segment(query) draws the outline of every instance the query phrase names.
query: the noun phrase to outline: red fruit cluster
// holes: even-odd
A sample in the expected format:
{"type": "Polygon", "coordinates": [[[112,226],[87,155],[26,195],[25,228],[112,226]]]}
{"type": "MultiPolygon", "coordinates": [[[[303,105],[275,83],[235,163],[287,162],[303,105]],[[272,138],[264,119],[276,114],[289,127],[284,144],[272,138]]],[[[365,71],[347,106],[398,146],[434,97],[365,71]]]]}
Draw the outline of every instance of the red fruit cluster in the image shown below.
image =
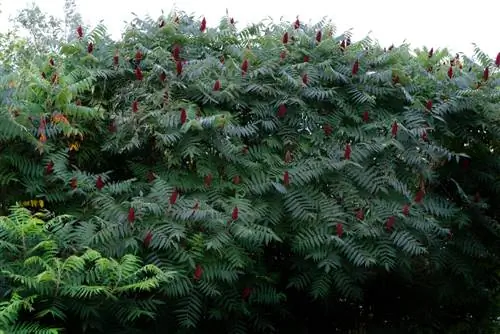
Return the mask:
{"type": "Polygon", "coordinates": [[[97,180],[96,181],[96,187],[99,191],[100,190],[104,187],[104,182],[101,176],[98,176],[97,180]]]}
{"type": "Polygon", "coordinates": [[[203,273],[203,269],[200,264],[197,264],[194,272],[194,280],[196,280],[196,281],[200,279],[203,273]]]}
{"type": "Polygon", "coordinates": [[[80,40],[83,36],[83,28],[80,26],[78,26],[76,30],[77,32],[78,38],[80,38],[80,40]]]}
{"type": "Polygon", "coordinates": [[[213,91],[219,91],[221,89],[221,85],[219,80],[216,80],[213,87],[213,91]]]}
{"type": "Polygon", "coordinates": [[[181,124],[184,124],[186,122],[187,118],[187,113],[185,109],[183,108],[181,108],[180,113],[180,118],[181,124]]]}
{"type": "Polygon", "coordinates": [[[128,214],[127,219],[130,224],[134,223],[135,219],[135,209],[131,207],[130,209],[129,207],[129,211],[128,214]]]}
{"type": "Polygon", "coordinates": [[[174,189],[169,199],[169,201],[170,205],[174,205],[176,203],[178,196],[178,190],[176,189],[174,189]]]}
{"type": "Polygon", "coordinates": [[[338,223],[336,226],[336,232],[338,237],[341,238],[344,232],[343,224],[342,223],[338,223]]]}
{"type": "Polygon", "coordinates": [[[239,218],[239,211],[238,207],[234,207],[232,213],[232,220],[235,221],[239,218]]]}
{"type": "Polygon", "coordinates": [[[244,76],[247,73],[249,64],[247,59],[244,59],[244,60],[241,66],[242,75],[244,76]]]}
{"type": "Polygon", "coordinates": [[[277,116],[281,118],[285,116],[287,111],[286,105],[285,104],[281,104],[278,109],[278,111],[277,116]]]}
{"type": "Polygon", "coordinates": [[[350,160],[351,154],[352,150],[351,152],[351,147],[349,143],[347,143],[347,144],[344,151],[344,159],[346,160],[350,160]]]}
{"type": "Polygon", "coordinates": [[[290,178],[289,173],[288,171],[285,171],[283,177],[283,182],[285,186],[288,186],[290,182],[290,178]]]}

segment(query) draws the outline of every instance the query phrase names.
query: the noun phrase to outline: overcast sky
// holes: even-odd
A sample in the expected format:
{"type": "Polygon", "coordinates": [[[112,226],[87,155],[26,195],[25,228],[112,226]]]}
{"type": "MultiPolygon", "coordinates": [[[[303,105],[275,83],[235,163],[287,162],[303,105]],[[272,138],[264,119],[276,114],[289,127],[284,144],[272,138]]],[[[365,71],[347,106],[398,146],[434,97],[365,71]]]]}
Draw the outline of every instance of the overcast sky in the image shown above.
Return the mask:
{"type": "MultiPolygon", "coordinates": [[[[133,11],[140,16],[148,14],[154,17],[160,16],[162,8],[167,13],[175,6],[187,12],[206,17],[209,26],[218,22],[227,8],[240,27],[250,22],[256,22],[269,16],[278,21],[282,15],[284,19],[293,20],[297,14],[302,21],[318,20],[324,16],[331,18],[338,29],[339,33],[354,27],[354,39],[363,37],[371,31],[371,36],[385,45],[400,44],[406,40],[416,47],[424,45],[435,48],[447,46],[455,52],[462,51],[470,55],[472,51],[471,43],[475,42],[485,51],[493,57],[500,51],[500,40],[498,22],[500,15],[500,1],[491,0],[457,1],[421,0],[416,1],[400,0],[373,0],[337,1],[309,0],[299,1],[245,0],[236,1],[232,0],[184,0],[175,2],[171,0],[79,0],[78,5],[85,22],[92,25],[103,19],[114,37],[118,37],[125,21],[131,20],[133,11]]],[[[4,32],[8,28],[7,18],[34,1],[18,0],[0,0],[0,30],[4,32]]],[[[62,15],[63,0],[34,0],[42,9],[54,15],[62,15]]]]}

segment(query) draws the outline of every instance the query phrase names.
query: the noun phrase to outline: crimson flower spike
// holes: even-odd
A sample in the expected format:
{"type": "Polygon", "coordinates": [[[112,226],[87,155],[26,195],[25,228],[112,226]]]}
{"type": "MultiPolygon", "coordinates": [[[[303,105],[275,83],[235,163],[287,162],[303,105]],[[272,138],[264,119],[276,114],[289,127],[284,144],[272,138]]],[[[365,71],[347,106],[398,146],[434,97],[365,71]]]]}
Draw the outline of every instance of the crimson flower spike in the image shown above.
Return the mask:
{"type": "Polygon", "coordinates": [[[245,59],[242,64],[241,67],[242,74],[243,76],[247,73],[248,69],[248,61],[249,60],[245,59]]]}
{"type": "Polygon", "coordinates": [[[213,91],[219,91],[221,87],[220,81],[218,80],[216,80],[213,87],[213,91]]]}
{"type": "Polygon", "coordinates": [[[338,223],[336,226],[336,229],[337,235],[340,239],[341,238],[344,232],[343,225],[342,223],[338,223]]]}
{"type": "Polygon", "coordinates": [[[83,28],[80,26],[78,26],[76,30],[77,32],[78,38],[80,38],[80,40],[83,36],[83,28]]]}
{"type": "Polygon", "coordinates": [[[294,29],[299,29],[300,27],[300,22],[298,16],[297,16],[295,21],[294,24],[294,29]]]}
{"type": "Polygon", "coordinates": [[[348,143],[345,148],[344,155],[345,160],[349,160],[351,156],[351,147],[349,143],[348,143]]]}
{"type": "Polygon", "coordinates": [[[288,32],[285,32],[282,38],[282,42],[283,44],[287,44],[288,42],[288,32]]]}
{"type": "Polygon", "coordinates": [[[322,32],[323,31],[319,30],[316,35],[316,40],[319,44],[321,42],[322,38],[322,32]]]}
{"type": "Polygon", "coordinates": [[[206,23],[207,25],[206,19],[204,16],[203,18],[200,25],[200,31],[203,32],[206,30],[206,23]]]}
{"type": "Polygon", "coordinates": [[[352,70],[352,75],[356,75],[358,73],[359,69],[359,62],[357,59],[353,65],[352,70]]]}
{"type": "Polygon", "coordinates": [[[232,212],[232,220],[234,221],[238,219],[239,217],[239,211],[238,207],[234,207],[234,208],[232,212]]]}
{"type": "Polygon", "coordinates": [[[484,70],[483,75],[483,80],[486,81],[488,80],[489,76],[489,69],[487,66],[484,70]]]}

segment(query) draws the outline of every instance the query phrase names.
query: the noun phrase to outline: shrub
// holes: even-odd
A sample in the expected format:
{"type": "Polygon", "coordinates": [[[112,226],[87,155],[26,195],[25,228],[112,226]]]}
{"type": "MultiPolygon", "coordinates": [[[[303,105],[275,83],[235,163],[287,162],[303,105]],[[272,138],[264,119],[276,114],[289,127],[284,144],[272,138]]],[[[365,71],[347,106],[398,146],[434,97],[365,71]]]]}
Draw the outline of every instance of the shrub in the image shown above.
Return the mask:
{"type": "MultiPolygon", "coordinates": [[[[118,43],[111,42],[101,26],[61,47],[61,54],[10,76],[18,85],[10,104],[3,107],[0,128],[3,152],[0,158],[3,208],[16,201],[47,206],[53,212],[78,217],[61,233],[52,232],[45,238],[58,238],[57,248],[74,256],[50,257],[52,262],[76,261],[67,282],[78,285],[60,301],[64,310],[77,301],[88,308],[82,281],[86,275],[76,264],[96,261],[115,274],[124,269],[131,275],[121,291],[108,292],[109,282],[102,272],[91,279],[120,302],[106,302],[86,309],[72,309],[72,318],[61,318],[55,327],[75,326],[98,332],[170,329],[179,333],[212,330],[234,332],[319,330],[323,326],[345,329],[360,326],[415,329],[420,332],[448,330],[458,322],[469,330],[488,321],[498,285],[498,225],[495,208],[490,206],[497,193],[498,84],[499,72],[479,49],[474,59],[451,57],[447,51],[411,50],[406,45],[384,49],[367,38],[352,43],[349,34],[334,36],[334,28],[322,22],[315,25],[253,25],[239,32],[228,17],[215,28],[207,28],[191,17],[177,14],[157,20],[135,20],[118,43]],[[142,282],[132,273],[143,270],[153,276],[142,282]],[[153,292],[130,294],[137,286],[153,292]],[[101,322],[109,316],[115,321],[101,322]]],[[[17,267],[15,275],[30,277],[29,268],[17,267]]],[[[32,295],[12,295],[12,303],[32,295]]],[[[48,291],[33,285],[32,294],[48,291]]]]}

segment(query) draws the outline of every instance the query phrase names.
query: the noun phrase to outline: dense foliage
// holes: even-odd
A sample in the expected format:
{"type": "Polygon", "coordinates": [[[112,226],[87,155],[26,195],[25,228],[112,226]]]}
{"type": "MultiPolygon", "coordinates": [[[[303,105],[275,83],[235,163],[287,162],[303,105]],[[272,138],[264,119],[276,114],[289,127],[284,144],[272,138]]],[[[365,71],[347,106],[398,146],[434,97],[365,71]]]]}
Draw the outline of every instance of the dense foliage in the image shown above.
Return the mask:
{"type": "Polygon", "coordinates": [[[497,313],[500,231],[495,204],[499,198],[500,58],[491,59],[478,48],[473,58],[451,55],[445,50],[411,50],[405,45],[385,49],[368,38],[354,42],[348,33],[339,35],[327,21],[310,26],[301,22],[251,26],[238,31],[232,18],[224,17],[215,29],[180,12],[158,19],[134,20],[118,43],[111,40],[103,27],[75,29],[73,38],[49,55],[9,69],[2,79],[4,98],[0,111],[0,208],[5,216],[0,221],[1,277],[0,327],[8,333],[140,333],[164,331],[190,333],[319,332],[325,328],[345,330],[355,328],[384,332],[455,333],[488,332],[497,313]]]}

